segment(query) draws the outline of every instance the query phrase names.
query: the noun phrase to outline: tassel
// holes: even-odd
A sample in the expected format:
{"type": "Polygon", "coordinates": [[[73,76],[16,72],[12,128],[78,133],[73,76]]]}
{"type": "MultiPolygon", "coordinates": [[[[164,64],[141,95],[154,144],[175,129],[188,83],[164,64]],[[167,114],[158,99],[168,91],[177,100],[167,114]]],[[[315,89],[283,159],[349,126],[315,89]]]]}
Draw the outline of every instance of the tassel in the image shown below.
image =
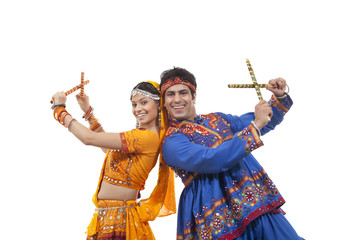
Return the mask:
{"type": "Polygon", "coordinates": [[[92,236],[96,234],[97,223],[98,211],[97,209],[96,212],[95,212],[91,221],[88,227],[87,226],[87,230],[86,234],[90,236],[92,236]]]}

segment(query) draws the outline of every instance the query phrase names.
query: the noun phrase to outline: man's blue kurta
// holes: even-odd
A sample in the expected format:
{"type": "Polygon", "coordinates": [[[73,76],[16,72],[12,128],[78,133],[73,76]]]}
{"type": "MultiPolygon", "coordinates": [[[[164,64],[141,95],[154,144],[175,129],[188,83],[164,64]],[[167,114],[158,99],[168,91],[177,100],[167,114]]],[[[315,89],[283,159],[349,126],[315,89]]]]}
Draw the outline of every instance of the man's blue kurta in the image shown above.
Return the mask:
{"type": "MultiPolygon", "coordinates": [[[[242,235],[246,227],[259,216],[269,213],[278,213],[283,212],[280,208],[285,202],[278,190],[266,172],[253,156],[251,152],[263,144],[257,131],[251,123],[254,119],[254,113],[248,113],[241,116],[236,116],[220,113],[213,113],[205,115],[199,115],[192,121],[171,121],[162,150],[163,155],[166,162],[182,180],[185,186],[180,198],[179,203],[177,233],[177,239],[234,239],[242,235]]],[[[261,135],[266,134],[282,121],[285,114],[292,105],[292,99],[288,96],[280,100],[273,95],[269,103],[274,113],[271,120],[261,131],[261,135]]]]}

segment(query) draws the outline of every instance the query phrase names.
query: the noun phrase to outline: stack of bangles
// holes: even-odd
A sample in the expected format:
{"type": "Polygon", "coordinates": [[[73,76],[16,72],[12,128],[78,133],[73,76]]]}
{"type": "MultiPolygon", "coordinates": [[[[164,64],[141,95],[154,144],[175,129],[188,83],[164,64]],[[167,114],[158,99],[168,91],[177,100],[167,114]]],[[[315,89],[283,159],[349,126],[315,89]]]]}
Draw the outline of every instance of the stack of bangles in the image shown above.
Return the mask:
{"type": "Polygon", "coordinates": [[[73,117],[66,111],[65,106],[61,105],[60,105],[56,107],[55,106],[54,113],[54,119],[58,121],[59,123],[65,127],[70,131],[70,128],[73,122],[77,120],[74,118],[72,118],[72,119],[66,127],[65,122],[66,115],[67,116],[73,117]]]}
{"type": "Polygon", "coordinates": [[[93,114],[94,109],[90,106],[88,110],[84,115],[83,118],[86,120],[84,121],[88,121],[90,126],[90,130],[94,131],[95,130],[100,127],[101,127],[101,124],[97,121],[99,120],[95,118],[93,114]]]}

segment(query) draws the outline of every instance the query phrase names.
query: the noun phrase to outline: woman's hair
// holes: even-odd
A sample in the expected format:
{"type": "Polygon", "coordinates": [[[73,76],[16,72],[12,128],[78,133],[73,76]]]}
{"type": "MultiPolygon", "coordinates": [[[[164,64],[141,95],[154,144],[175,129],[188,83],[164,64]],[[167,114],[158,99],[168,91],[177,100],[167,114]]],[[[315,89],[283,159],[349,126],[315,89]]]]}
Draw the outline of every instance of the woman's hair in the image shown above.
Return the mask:
{"type": "MultiPolygon", "coordinates": [[[[197,88],[196,79],[194,75],[186,69],[178,67],[174,67],[173,69],[166,70],[162,73],[160,77],[161,79],[160,86],[160,90],[162,86],[168,80],[174,80],[174,78],[179,77],[182,81],[191,83],[195,88],[196,89],[197,88]]],[[[193,97],[195,92],[190,88],[191,93],[193,97]]]]}
{"type": "MultiPolygon", "coordinates": [[[[134,89],[138,89],[148,92],[152,94],[154,94],[160,97],[160,93],[159,90],[154,87],[151,83],[147,82],[140,82],[140,83],[136,85],[133,89],[134,91],[134,89]]],[[[131,95],[130,100],[132,100],[132,96],[131,95]]]]}

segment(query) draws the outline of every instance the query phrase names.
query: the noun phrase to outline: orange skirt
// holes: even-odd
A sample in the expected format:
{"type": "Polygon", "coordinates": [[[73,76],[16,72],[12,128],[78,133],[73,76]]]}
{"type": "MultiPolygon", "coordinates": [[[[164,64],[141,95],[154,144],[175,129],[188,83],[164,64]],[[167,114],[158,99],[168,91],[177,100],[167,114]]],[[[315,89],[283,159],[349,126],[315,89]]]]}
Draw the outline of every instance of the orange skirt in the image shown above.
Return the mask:
{"type": "Polygon", "coordinates": [[[137,210],[136,211],[137,203],[134,201],[104,200],[99,200],[98,203],[99,208],[95,209],[98,213],[97,219],[96,234],[91,236],[87,235],[87,240],[131,240],[135,239],[140,240],[154,240],[155,238],[149,225],[148,222],[141,222],[139,218],[137,210]]]}

